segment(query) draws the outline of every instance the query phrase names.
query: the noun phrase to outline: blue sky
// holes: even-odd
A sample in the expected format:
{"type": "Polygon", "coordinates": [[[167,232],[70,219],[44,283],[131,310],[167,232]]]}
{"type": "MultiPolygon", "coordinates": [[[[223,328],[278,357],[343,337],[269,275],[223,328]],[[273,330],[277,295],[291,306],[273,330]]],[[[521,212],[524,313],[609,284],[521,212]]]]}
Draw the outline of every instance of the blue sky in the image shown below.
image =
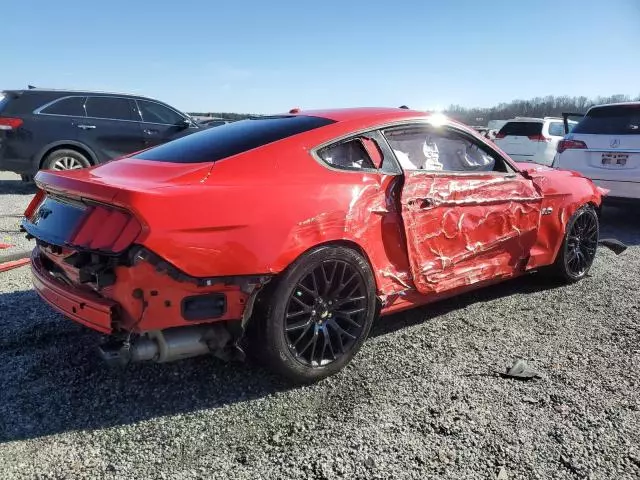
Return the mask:
{"type": "Polygon", "coordinates": [[[111,90],[133,92],[155,97],[186,111],[282,112],[294,106],[313,108],[353,106],[397,106],[404,103],[414,108],[429,109],[456,104],[487,107],[502,101],[554,94],[595,96],[621,93],[640,95],[640,0],[452,0],[446,1],[396,0],[246,1],[168,0],[149,2],[114,0],[99,3],[73,0],[25,0],[6,4],[0,12],[3,42],[0,52],[0,88],[22,88],[29,84],[46,87],[111,90]]]}

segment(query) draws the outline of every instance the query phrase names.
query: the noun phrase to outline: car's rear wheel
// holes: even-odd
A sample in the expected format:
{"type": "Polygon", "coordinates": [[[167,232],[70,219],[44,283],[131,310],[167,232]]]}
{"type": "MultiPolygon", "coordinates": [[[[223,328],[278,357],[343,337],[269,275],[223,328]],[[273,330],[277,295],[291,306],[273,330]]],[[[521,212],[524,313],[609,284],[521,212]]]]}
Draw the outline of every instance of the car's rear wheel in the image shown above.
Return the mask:
{"type": "Polygon", "coordinates": [[[564,238],[556,260],[553,266],[553,270],[556,276],[567,282],[575,282],[585,277],[591,267],[596,254],[599,237],[599,225],[598,216],[594,208],[590,205],[584,205],[574,213],[567,224],[564,238]]]}
{"type": "Polygon", "coordinates": [[[263,357],[276,372],[298,383],[313,382],[334,374],[344,367],[355,355],[368,335],[376,313],[375,285],[371,269],[367,261],[356,251],[340,246],[326,246],[313,250],[299,259],[278,279],[265,300],[267,306],[260,334],[253,337],[257,348],[262,348],[263,357]]]}
{"type": "Polygon", "coordinates": [[[80,169],[89,167],[91,165],[88,159],[81,153],[77,151],[68,149],[60,149],[52,152],[47,156],[43,163],[43,169],[60,171],[80,169]]]}

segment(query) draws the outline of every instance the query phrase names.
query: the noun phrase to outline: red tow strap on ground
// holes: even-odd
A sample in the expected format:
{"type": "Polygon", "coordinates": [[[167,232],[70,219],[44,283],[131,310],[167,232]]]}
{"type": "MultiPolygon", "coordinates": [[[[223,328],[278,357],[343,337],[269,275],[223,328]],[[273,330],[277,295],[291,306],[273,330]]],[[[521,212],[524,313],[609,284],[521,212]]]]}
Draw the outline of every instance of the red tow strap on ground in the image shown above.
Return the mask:
{"type": "MultiPolygon", "coordinates": [[[[23,266],[29,263],[30,259],[27,257],[19,259],[0,263],[0,273],[16,268],[23,266]]],[[[10,244],[0,243],[0,250],[5,249],[12,247],[10,244]]]]}
{"type": "Polygon", "coordinates": [[[1,263],[0,264],[0,273],[16,268],[23,266],[29,263],[31,259],[27,258],[23,258],[17,260],[1,263]]]}

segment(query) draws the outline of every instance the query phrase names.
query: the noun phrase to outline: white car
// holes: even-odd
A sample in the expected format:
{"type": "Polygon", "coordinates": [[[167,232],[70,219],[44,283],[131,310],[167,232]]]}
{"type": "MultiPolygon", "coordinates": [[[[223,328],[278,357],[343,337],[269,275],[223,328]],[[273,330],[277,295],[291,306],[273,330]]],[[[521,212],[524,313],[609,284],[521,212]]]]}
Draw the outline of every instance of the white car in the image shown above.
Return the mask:
{"type": "Polygon", "coordinates": [[[593,180],[597,185],[610,190],[606,198],[609,202],[618,201],[640,200],[640,102],[630,102],[595,106],[589,109],[585,116],[565,139],[559,142],[553,164],[554,168],[576,171],[593,180]]]}
{"type": "MultiPolygon", "coordinates": [[[[552,164],[556,150],[557,145],[566,134],[563,118],[547,117],[541,118],[517,117],[507,121],[501,128],[495,138],[494,143],[514,160],[521,162],[531,162],[549,166],[552,164]]],[[[568,121],[569,132],[579,122],[568,121]]]]}

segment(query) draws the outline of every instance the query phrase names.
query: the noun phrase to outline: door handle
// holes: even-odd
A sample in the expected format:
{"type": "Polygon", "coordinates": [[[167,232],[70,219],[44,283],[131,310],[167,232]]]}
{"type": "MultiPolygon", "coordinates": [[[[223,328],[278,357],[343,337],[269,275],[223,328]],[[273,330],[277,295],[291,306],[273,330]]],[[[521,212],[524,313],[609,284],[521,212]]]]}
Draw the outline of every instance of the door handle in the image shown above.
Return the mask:
{"type": "Polygon", "coordinates": [[[159,131],[155,129],[147,129],[143,130],[143,132],[148,135],[151,135],[159,133],[159,131]]]}
{"type": "Polygon", "coordinates": [[[96,127],[95,125],[91,125],[81,124],[76,126],[79,128],[85,130],[91,129],[95,129],[96,127]]]}
{"type": "Polygon", "coordinates": [[[411,205],[417,205],[418,207],[419,208],[424,209],[430,207],[434,205],[434,201],[430,198],[418,198],[410,200],[409,203],[411,205]]]}

